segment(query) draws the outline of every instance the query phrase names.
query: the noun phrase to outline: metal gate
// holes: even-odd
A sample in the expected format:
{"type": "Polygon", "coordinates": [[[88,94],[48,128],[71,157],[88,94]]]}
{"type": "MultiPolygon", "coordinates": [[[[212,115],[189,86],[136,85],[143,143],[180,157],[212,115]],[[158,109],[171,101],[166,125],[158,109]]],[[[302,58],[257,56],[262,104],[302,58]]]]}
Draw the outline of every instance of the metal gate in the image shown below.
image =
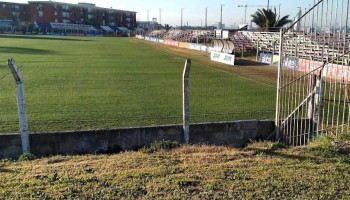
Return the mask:
{"type": "Polygon", "coordinates": [[[320,134],[332,134],[337,135],[349,132],[350,112],[349,86],[350,76],[350,68],[349,64],[350,58],[349,11],[349,7],[350,0],[315,0],[313,5],[303,11],[304,14],[287,29],[281,30],[278,55],[274,55],[274,59],[278,64],[278,77],[276,111],[277,139],[288,145],[296,146],[305,145],[316,136],[320,134]]]}

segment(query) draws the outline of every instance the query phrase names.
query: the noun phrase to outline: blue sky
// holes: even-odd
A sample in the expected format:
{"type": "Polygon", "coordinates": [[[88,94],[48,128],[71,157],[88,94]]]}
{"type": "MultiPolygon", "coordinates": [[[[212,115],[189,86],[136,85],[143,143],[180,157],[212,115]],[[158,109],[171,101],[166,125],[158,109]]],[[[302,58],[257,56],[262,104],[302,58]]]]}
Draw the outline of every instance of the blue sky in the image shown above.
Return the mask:
{"type": "MultiPolygon", "coordinates": [[[[190,25],[201,25],[201,18],[204,25],[204,13],[205,7],[208,7],[208,26],[216,22],[220,21],[220,5],[224,3],[223,14],[223,24],[230,25],[240,23],[244,17],[244,8],[238,8],[238,5],[267,5],[267,0],[98,0],[61,0],[59,1],[72,3],[83,2],[95,3],[97,6],[106,7],[111,7],[119,9],[133,10],[138,12],[137,17],[138,20],[147,20],[147,10],[150,9],[150,19],[154,18],[159,18],[159,8],[162,8],[162,24],[167,23],[173,25],[180,25],[180,18],[181,8],[185,8],[184,13],[184,22],[190,25]]],[[[315,0],[270,0],[270,5],[275,6],[279,6],[281,3],[281,13],[284,15],[289,14],[293,18],[299,10],[296,8],[300,6],[304,8],[314,3],[315,0]]],[[[248,22],[251,16],[250,15],[258,8],[248,8],[248,22]]],[[[12,2],[27,2],[24,0],[6,0],[12,2]]]]}

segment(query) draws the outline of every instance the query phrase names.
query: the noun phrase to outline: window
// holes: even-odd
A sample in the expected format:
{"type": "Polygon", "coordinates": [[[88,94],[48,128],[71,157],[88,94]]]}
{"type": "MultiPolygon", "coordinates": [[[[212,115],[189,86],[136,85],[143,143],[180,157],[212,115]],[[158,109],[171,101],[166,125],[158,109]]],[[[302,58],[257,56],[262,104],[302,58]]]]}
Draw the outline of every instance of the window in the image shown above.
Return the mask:
{"type": "Polygon", "coordinates": [[[14,11],[19,11],[20,7],[19,9],[19,5],[14,5],[13,7],[14,11]]]}
{"type": "Polygon", "coordinates": [[[54,4],[54,8],[57,9],[57,4],[54,4]]]}
{"type": "Polygon", "coordinates": [[[55,12],[55,16],[59,15],[58,14],[56,10],[55,12]]]}
{"type": "Polygon", "coordinates": [[[69,11],[69,6],[67,5],[62,5],[62,9],[67,11],[68,9],[69,11]]]}
{"type": "Polygon", "coordinates": [[[70,23],[70,20],[66,19],[62,20],[63,23],[70,23]]]}
{"type": "Polygon", "coordinates": [[[6,4],[2,4],[2,7],[5,8],[6,8],[6,4]]]}
{"type": "Polygon", "coordinates": [[[110,21],[109,26],[115,26],[115,22],[111,22],[110,21]]]}
{"type": "Polygon", "coordinates": [[[43,11],[38,11],[38,15],[39,17],[43,17],[43,11]]]}
{"type": "Polygon", "coordinates": [[[66,18],[69,18],[69,13],[67,12],[62,12],[62,16],[66,18]]]}
{"type": "Polygon", "coordinates": [[[88,16],[89,21],[90,20],[94,19],[94,15],[90,14],[88,16]]]}
{"type": "Polygon", "coordinates": [[[38,11],[42,11],[43,9],[43,5],[42,4],[38,4],[37,9],[38,11]]]}
{"type": "Polygon", "coordinates": [[[89,14],[93,13],[93,8],[88,8],[88,12],[89,14]]]}
{"type": "Polygon", "coordinates": [[[55,19],[55,23],[58,23],[58,19],[55,19]]]}

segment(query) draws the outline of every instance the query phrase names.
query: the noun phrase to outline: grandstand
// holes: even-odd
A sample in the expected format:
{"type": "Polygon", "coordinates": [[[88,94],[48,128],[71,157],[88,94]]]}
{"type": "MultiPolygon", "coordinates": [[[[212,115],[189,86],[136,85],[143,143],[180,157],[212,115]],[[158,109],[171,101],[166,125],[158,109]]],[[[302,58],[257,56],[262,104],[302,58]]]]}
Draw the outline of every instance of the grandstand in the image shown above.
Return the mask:
{"type": "Polygon", "coordinates": [[[210,30],[179,30],[175,29],[167,32],[168,31],[162,30],[155,30],[147,34],[147,36],[151,37],[155,37],[165,39],[169,39],[176,40],[181,42],[196,43],[209,43],[215,38],[215,34],[214,31],[210,30]]]}
{"type": "MultiPolygon", "coordinates": [[[[287,35],[285,44],[283,46],[283,53],[287,56],[295,56],[299,58],[312,59],[310,60],[325,62],[344,54],[343,50],[347,51],[350,50],[350,35],[346,34],[340,34],[324,33],[320,34],[306,33],[288,33],[287,35]]],[[[279,51],[278,47],[279,45],[279,33],[271,32],[250,32],[246,31],[242,32],[253,44],[258,45],[260,50],[278,55],[279,51]]],[[[345,57],[341,57],[332,63],[343,64],[349,64],[349,58],[345,57]]]]}
{"type": "MultiPolygon", "coordinates": [[[[229,39],[226,40],[222,39],[216,39],[214,31],[208,30],[183,30],[175,29],[170,31],[160,30],[156,30],[147,34],[147,36],[165,39],[170,39],[182,42],[193,43],[212,43],[212,46],[215,51],[227,53],[244,52],[254,52],[258,49],[263,52],[270,53],[277,55],[279,54],[279,32],[262,32],[242,31],[238,31],[231,35],[229,39]]],[[[342,55],[344,50],[349,52],[350,48],[350,34],[328,33],[316,33],[290,32],[285,35],[286,40],[283,46],[283,53],[287,56],[292,56],[304,59],[323,62],[324,61],[329,61],[337,57],[342,55]]],[[[349,64],[349,57],[343,57],[334,60],[333,63],[342,64],[349,64]]]]}

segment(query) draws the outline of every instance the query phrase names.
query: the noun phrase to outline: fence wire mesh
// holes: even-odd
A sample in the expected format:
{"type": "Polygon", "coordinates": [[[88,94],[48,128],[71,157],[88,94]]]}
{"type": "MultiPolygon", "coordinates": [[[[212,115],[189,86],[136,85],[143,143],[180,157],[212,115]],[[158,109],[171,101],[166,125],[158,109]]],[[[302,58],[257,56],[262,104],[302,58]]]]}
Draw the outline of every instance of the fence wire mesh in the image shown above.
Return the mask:
{"type": "Polygon", "coordinates": [[[306,9],[304,15],[296,25],[290,29],[283,32],[282,43],[280,44],[279,61],[281,66],[279,80],[281,84],[278,90],[279,100],[277,106],[277,122],[283,141],[288,144],[293,145],[301,145],[306,144],[315,136],[322,134],[333,134],[337,135],[346,132],[349,125],[349,108],[350,102],[348,98],[350,42],[349,27],[349,0],[321,0],[319,1],[314,1],[314,5],[310,5],[310,8],[306,9]],[[297,61],[299,65],[290,65],[297,61]]]}
{"type": "MultiPolygon", "coordinates": [[[[100,129],[173,124],[182,124],[182,74],[184,59],[156,50],[146,49],[156,54],[154,59],[142,60],[142,52],[140,61],[134,61],[129,56],[116,58],[108,54],[102,59],[92,52],[88,59],[79,53],[59,53],[51,52],[44,56],[40,55],[25,54],[16,61],[20,68],[24,77],[24,88],[27,107],[28,124],[30,132],[49,132],[100,129]],[[158,61],[159,55],[165,57],[158,61]],[[60,60],[61,56],[65,56],[65,60],[60,60]]],[[[190,123],[227,121],[249,119],[273,119],[275,111],[275,71],[271,66],[271,73],[267,74],[259,65],[253,71],[246,66],[241,66],[241,69],[234,69],[205,64],[201,61],[193,60],[190,78],[190,123]]],[[[0,118],[0,133],[18,132],[19,128],[16,100],[15,84],[7,66],[2,63],[0,77],[5,76],[0,82],[1,93],[0,100],[1,113],[0,118]]]]}

